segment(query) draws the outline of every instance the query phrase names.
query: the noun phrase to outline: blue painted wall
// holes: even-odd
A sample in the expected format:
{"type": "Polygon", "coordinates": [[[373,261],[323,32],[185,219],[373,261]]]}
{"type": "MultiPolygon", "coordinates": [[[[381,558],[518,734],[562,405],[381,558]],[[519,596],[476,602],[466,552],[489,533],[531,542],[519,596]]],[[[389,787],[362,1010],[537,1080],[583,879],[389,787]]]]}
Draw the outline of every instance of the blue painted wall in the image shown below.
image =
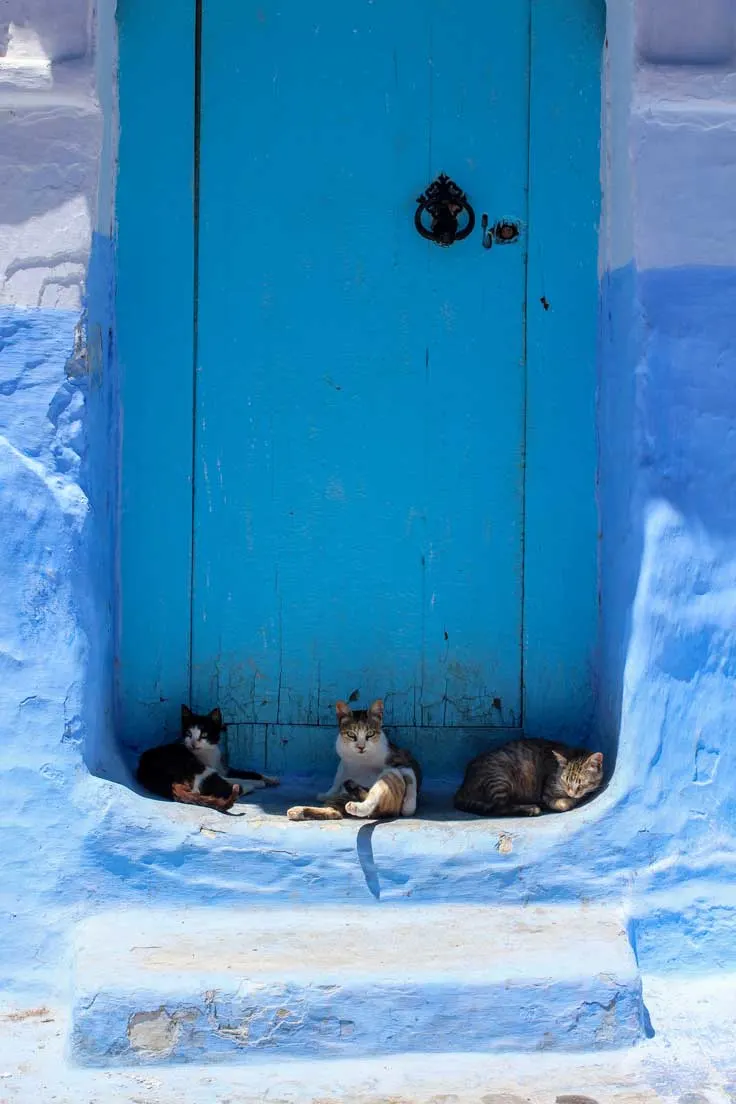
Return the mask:
{"type": "Polygon", "coordinates": [[[12,846],[4,861],[0,898],[3,935],[0,984],[47,988],[43,971],[65,959],[63,936],[71,903],[90,892],[84,885],[81,856],[90,808],[84,798],[78,808],[74,794],[90,770],[110,768],[112,719],[112,565],[114,420],[108,344],[111,274],[109,241],[99,240],[93,248],[88,287],[98,321],[90,327],[91,342],[87,342],[85,321],[78,311],[6,307],[0,309],[0,439],[3,495],[0,510],[0,571],[4,580],[0,617],[0,657],[3,673],[3,736],[0,762],[8,790],[2,823],[12,846]]]}
{"type": "MultiPolygon", "coordinates": [[[[498,852],[498,831],[487,825],[426,826],[419,834],[388,824],[333,833],[253,820],[228,821],[225,836],[202,834],[198,813],[155,804],[101,776],[117,770],[110,718],[111,634],[116,577],[111,544],[116,508],[117,382],[109,351],[111,272],[108,234],[96,239],[86,287],[87,341],[75,340],[81,308],[39,305],[33,296],[7,298],[0,314],[0,515],[2,711],[5,846],[0,857],[0,989],[18,1003],[61,995],[67,990],[68,940],[74,923],[99,908],[136,903],[241,902],[266,892],[275,905],[349,897],[375,907],[388,900],[480,899],[489,902],[598,899],[622,902],[642,968],[715,968],[735,961],[736,837],[733,666],[736,641],[736,545],[734,538],[734,295],[732,187],[736,161],[733,125],[722,109],[715,123],[702,104],[674,128],[672,103],[655,85],[655,61],[642,56],[630,81],[625,64],[608,78],[621,117],[607,132],[607,154],[617,162],[606,198],[612,225],[601,288],[601,344],[598,416],[601,520],[599,680],[602,730],[620,755],[607,793],[580,813],[512,827],[513,850],[498,852]],[[628,102],[635,79],[637,91],[661,116],[639,119],[632,144],[628,102]],[[693,220],[713,229],[699,238],[682,232],[693,220]]],[[[18,227],[44,212],[50,192],[44,192],[34,213],[18,198],[18,227]]],[[[624,50],[626,38],[612,21],[611,50],[624,50]]],[[[686,102],[693,90],[685,74],[679,92],[686,102]]]]}

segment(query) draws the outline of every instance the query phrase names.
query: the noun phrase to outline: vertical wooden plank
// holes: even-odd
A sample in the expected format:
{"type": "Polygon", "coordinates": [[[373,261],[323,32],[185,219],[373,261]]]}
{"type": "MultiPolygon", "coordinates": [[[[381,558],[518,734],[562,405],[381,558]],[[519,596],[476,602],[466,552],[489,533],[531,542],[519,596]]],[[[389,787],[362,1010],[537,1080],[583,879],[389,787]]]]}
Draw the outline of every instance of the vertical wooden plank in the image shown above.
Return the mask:
{"type": "MultiPolygon", "coordinates": [[[[416,382],[424,379],[426,302],[414,285],[423,278],[425,249],[412,224],[415,198],[426,182],[428,63],[417,72],[415,20],[381,5],[326,0],[307,6],[291,0],[277,9],[231,1],[204,5],[202,60],[202,140],[200,330],[198,364],[194,685],[202,701],[216,690],[230,718],[261,723],[334,723],[334,701],[356,689],[411,709],[420,655],[421,503],[413,515],[395,487],[421,484],[421,442],[416,382]],[[393,574],[407,584],[388,593],[370,585],[393,574]],[[233,116],[231,104],[259,104],[233,116]]],[[[421,0],[412,0],[411,14],[421,19],[421,0]]]]}
{"type": "Polygon", "coordinates": [[[480,223],[484,212],[492,225],[502,219],[527,224],[530,0],[463,3],[458,0],[435,0],[425,5],[431,13],[432,122],[429,176],[447,170],[466,191],[475,209],[478,226],[472,237],[448,250],[427,246],[431,330],[428,341],[427,387],[426,524],[425,669],[443,672],[442,697],[433,703],[431,678],[423,691],[422,724],[521,726],[521,646],[524,400],[525,396],[524,324],[526,234],[510,245],[483,249],[480,223]]]}
{"type": "MultiPolygon", "coordinates": [[[[520,716],[524,244],[484,251],[479,233],[445,251],[419,237],[413,224],[417,196],[444,169],[467,189],[478,212],[526,221],[529,4],[409,0],[400,9],[356,0],[265,7],[254,0],[206,0],[202,36],[202,149],[193,646],[195,699],[202,705],[216,696],[232,721],[291,730],[334,724],[335,697],[384,695],[394,724],[436,726],[516,726],[520,716]]],[[[309,758],[293,737],[288,755],[293,768],[309,758]]]]}
{"type": "Polygon", "coordinates": [[[586,732],[592,722],[597,625],[596,382],[598,303],[597,263],[600,198],[601,55],[605,28],[604,0],[537,0],[532,5],[530,139],[530,191],[528,301],[528,373],[525,524],[524,676],[525,680],[525,729],[534,733],[586,732]]]}
{"type": "Polygon", "coordinates": [[[179,706],[189,694],[193,376],[193,211],[195,24],[195,2],[168,3],[164,0],[122,0],[118,5],[120,65],[120,137],[117,194],[117,348],[120,378],[121,420],[121,480],[119,545],[119,603],[116,646],[118,723],[123,741],[137,747],[176,726],[179,706]]]}

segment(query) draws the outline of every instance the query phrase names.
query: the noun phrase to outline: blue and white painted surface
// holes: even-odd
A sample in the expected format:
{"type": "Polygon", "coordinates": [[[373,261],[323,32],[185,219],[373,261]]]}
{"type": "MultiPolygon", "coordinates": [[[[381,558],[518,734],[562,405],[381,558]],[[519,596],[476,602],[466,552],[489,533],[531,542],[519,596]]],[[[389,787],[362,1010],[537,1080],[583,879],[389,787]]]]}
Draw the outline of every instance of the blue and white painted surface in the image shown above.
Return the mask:
{"type": "Polygon", "coordinates": [[[3,567],[2,609],[4,825],[11,844],[0,855],[0,986],[13,1008],[62,1007],[68,999],[75,925],[105,910],[231,906],[266,901],[276,907],[332,905],[347,898],[371,911],[390,904],[485,903],[492,924],[495,906],[572,905],[598,900],[621,913],[645,980],[650,971],[734,969],[736,839],[733,662],[735,645],[734,410],[736,243],[733,11],[727,0],[641,0],[609,6],[605,85],[599,385],[600,631],[597,676],[600,731],[610,753],[618,745],[615,773],[607,792],[585,810],[532,824],[426,820],[400,825],[295,826],[251,808],[243,819],[221,818],[154,803],[126,788],[115,748],[111,702],[119,411],[111,334],[110,167],[115,146],[112,10],[98,4],[96,89],[84,6],[19,3],[0,68],[2,143],[0,415],[3,485],[0,551],[3,567]]]}
{"type": "MultiPolygon", "coordinates": [[[[534,1053],[469,1054],[437,1052],[375,1058],[269,1061],[267,1051],[262,1059],[219,1066],[201,1061],[143,1067],[116,1066],[106,1069],[68,1064],[64,1051],[65,1018],[44,1007],[4,1025],[0,1040],[3,1092],[9,1100],[46,1099],[51,1096],[61,1104],[132,1104],[180,1104],[183,1099],[207,1099],[219,1104],[253,1104],[273,1097],[287,1104],[350,1100],[356,1104],[383,1104],[386,1100],[427,1104],[456,1099],[472,1104],[731,1104],[733,1097],[733,1026],[736,1002],[731,975],[699,979],[652,979],[648,984],[648,1000],[659,1031],[646,1045],[615,1051],[558,1054],[548,1049],[534,1053]]],[[[131,1035],[136,1043],[163,1050],[177,1044],[178,1032],[186,1033],[188,1024],[161,1015],[136,1018],[131,1035]]]]}
{"type": "Polygon", "coordinates": [[[486,906],[386,908],[367,916],[364,904],[341,905],[301,911],[296,925],[292,910],[254,906],[244,910],[193,909],[183,914],[148,909],[100,914],[77,929],[72,1051],[80,1064],[102,1066],[147,1064],[156,1061],[252,1062],[254,1053],[278,1047],[279,1059],[357,1057],[426,1051],[433,1037],[450,1053],[555,1049],[570,1052],[621,1047],[637,1043],[646,1032],[639,971],[625,931],[606,909],[497,909],[491,930],[486,906]],[[155,1037],[169,1036],[163,1052],[156,1053],[155,1037]],[[596,962],[596,976],[590,977],[590,958],[596,962]],[[207,930],[210,940],[203,946],[200,932],[207,930]]]}

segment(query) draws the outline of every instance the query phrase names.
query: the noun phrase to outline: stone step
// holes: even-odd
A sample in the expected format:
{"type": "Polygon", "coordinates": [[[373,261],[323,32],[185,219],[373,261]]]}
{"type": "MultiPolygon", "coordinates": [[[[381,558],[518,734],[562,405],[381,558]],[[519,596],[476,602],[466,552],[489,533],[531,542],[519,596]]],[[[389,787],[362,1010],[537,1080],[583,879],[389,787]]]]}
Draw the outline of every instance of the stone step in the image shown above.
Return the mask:
{"type": "Polygon", "coordinates": [[[486,1052],[540,1050],[591,1050],[632,1045],[643,1036],[644,1014],[638,968],[620,916],[612,909],[554,906],[502,907],[373,904],[368,906],[258,907],[243,909],[122,910],[99,914],[77,926],[74,962],[74,1003],[71,1050],[76,1063],[101,1067],[163,1063],[280,1061],[286,1058],[354,1058],[414,1052],[486,1052]]]}

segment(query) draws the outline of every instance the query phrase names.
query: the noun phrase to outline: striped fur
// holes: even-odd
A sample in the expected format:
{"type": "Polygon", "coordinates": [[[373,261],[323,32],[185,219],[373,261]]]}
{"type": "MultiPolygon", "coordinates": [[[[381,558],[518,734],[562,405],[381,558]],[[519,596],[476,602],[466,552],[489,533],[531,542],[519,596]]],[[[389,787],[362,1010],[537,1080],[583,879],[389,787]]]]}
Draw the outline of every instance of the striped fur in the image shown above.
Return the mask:
{"type": "Polygon", "coordinates": [[[557,812],[570,810],[601,786],[603,778],[603,754],[540,739],[520,739],[491,750],[475,758],[467,767],[463,783],[455,795],[454,804],[458,810],[485,816],[496,815],[539,815],[544,809],[557,812]]]}

